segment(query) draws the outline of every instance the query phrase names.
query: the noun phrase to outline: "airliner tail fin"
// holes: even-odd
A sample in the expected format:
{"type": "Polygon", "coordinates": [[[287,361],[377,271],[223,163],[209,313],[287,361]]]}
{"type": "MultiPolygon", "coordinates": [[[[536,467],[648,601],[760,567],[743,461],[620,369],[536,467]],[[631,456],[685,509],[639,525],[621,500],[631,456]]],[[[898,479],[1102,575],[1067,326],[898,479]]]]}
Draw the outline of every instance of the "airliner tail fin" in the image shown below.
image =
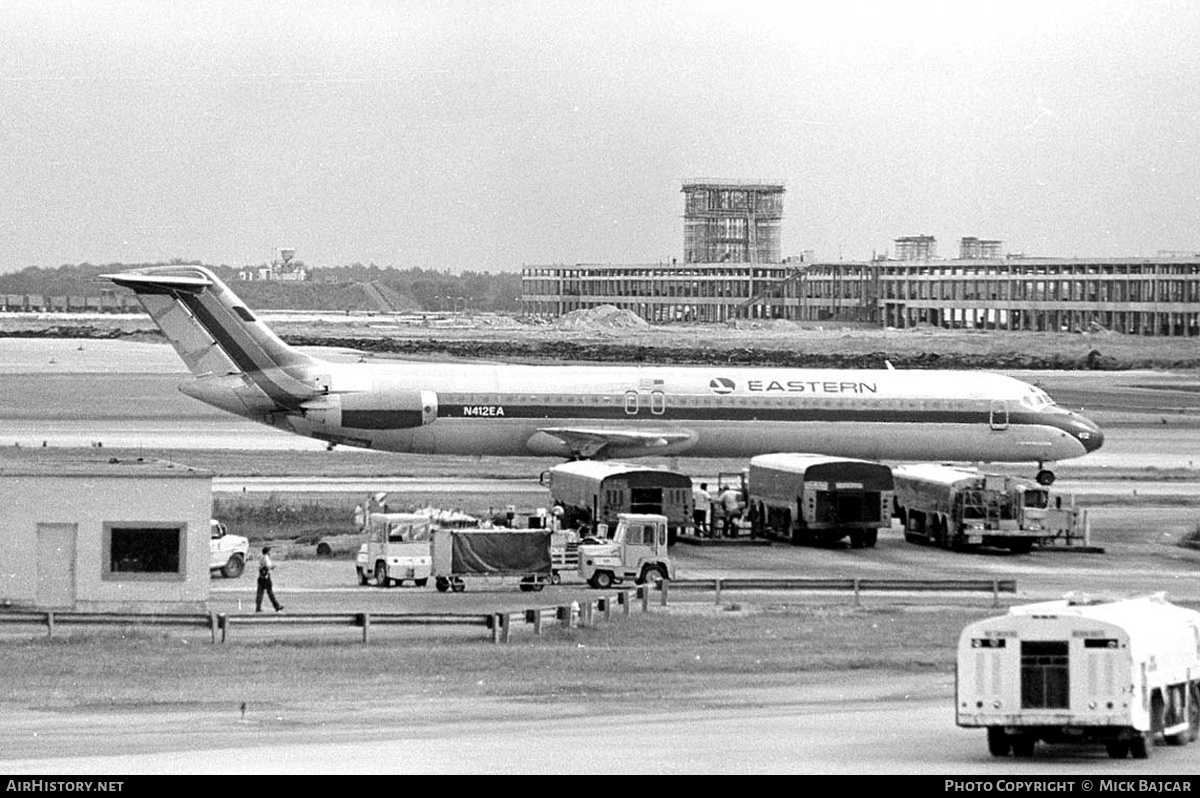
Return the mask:
{"type": "Polygon", "coordinates": [[[289,346],[256,317],[234,293],[211,270],[198,266],[167,266],[103,275],[118,285],[132,289],[143,306],[171,343],[192,374],[199,379],[237,374],[243,375],[262,389],[280,409],[292,409],[319,392],[311,379],[313,359],[289,346]]]}

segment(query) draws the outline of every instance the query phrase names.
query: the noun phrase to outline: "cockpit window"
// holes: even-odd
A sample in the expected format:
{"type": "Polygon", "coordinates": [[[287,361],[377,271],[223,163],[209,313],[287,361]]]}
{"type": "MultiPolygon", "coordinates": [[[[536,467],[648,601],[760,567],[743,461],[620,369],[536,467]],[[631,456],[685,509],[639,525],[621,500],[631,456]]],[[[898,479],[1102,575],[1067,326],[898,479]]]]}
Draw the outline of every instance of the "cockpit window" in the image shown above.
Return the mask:
{"type": "Polygon", "coordinates": [[[1030,386],[1028,392],[1020,398],[1021,403],[1026,406],[1034,410],[1041,410],[1055,405],[1054,400],[1042,389],[1035,386],[1030,386]]]}

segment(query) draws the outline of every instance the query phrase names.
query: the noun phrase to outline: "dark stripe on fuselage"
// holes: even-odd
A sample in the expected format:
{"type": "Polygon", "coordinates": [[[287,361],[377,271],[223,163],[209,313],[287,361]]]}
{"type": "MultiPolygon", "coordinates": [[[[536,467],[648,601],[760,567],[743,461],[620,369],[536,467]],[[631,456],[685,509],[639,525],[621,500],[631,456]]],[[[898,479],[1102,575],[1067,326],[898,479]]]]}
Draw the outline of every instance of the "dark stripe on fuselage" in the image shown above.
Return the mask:
{"type": "MultiPolygon", "coordinates": [[[[841,407],[795,404],[787,406],[771,406],[739,403],[695,405],[672,404],[662,413],[652,413],[648,407],[635,414],[626,413],[622,405],[611,403],[604,405],[446,402],[445,394],[439,394],[438,418],[497,421],[501,419],[522,420],[556,419],[637,422],[643,424],[685,424],[690,422],[751,421],[843,423],[990,424],[992,420],[989,409],[924,409],[869,406],[841,407]]],[[[1007,420],[1009,426],[1042,426],[1059,428],[1073,435],[1078,429],[1077,420],[1066,412],[1039,413],[1024,411],[1011,411],[1007,420]]]]}
{"type": "Polygon", "coordinates": [[[424,422],[423,413],[419,410],[342,410],[341,425],[346,428],[368,430],[384,430],[413,428],[422,426],[424,422]]]}

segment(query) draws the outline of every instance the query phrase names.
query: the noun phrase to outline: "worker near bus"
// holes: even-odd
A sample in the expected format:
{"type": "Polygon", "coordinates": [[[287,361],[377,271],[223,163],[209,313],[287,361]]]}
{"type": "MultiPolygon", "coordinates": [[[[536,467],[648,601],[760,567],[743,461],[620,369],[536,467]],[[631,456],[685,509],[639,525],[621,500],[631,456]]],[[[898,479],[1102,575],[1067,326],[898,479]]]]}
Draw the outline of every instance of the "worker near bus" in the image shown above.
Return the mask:
{"type": "Polygon", "coordinates": [[[730,483],[720,494],[718,500],[722,508],[723,520],[722,534],[726,537],[736,537],[737,533],[736,520],[741,517],[742,507],[740,492],[730,483]]]}
{"type": "Polygon", "coordinates": [[[707,483],[701,483],[693,491],[694,507],[693,511],[694,529],[697,536],[710,534],[709,514],[711,501],[711,496],[707,489],[707,483]]]}

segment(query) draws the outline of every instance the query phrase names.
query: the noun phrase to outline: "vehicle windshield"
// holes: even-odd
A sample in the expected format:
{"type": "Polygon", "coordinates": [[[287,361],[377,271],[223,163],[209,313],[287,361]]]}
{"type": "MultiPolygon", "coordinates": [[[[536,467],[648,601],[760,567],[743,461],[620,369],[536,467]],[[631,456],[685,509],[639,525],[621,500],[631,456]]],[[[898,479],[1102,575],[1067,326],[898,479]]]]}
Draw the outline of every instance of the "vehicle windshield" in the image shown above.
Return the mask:
{"type": "Polygon", "coordinates": [[[1024,503],[1027,508],[1040,509],[1046,509],[1049,505],[1049,498],[1048,491],[1031,489],[1027,489],[1024,494],[1024,503]]]}

